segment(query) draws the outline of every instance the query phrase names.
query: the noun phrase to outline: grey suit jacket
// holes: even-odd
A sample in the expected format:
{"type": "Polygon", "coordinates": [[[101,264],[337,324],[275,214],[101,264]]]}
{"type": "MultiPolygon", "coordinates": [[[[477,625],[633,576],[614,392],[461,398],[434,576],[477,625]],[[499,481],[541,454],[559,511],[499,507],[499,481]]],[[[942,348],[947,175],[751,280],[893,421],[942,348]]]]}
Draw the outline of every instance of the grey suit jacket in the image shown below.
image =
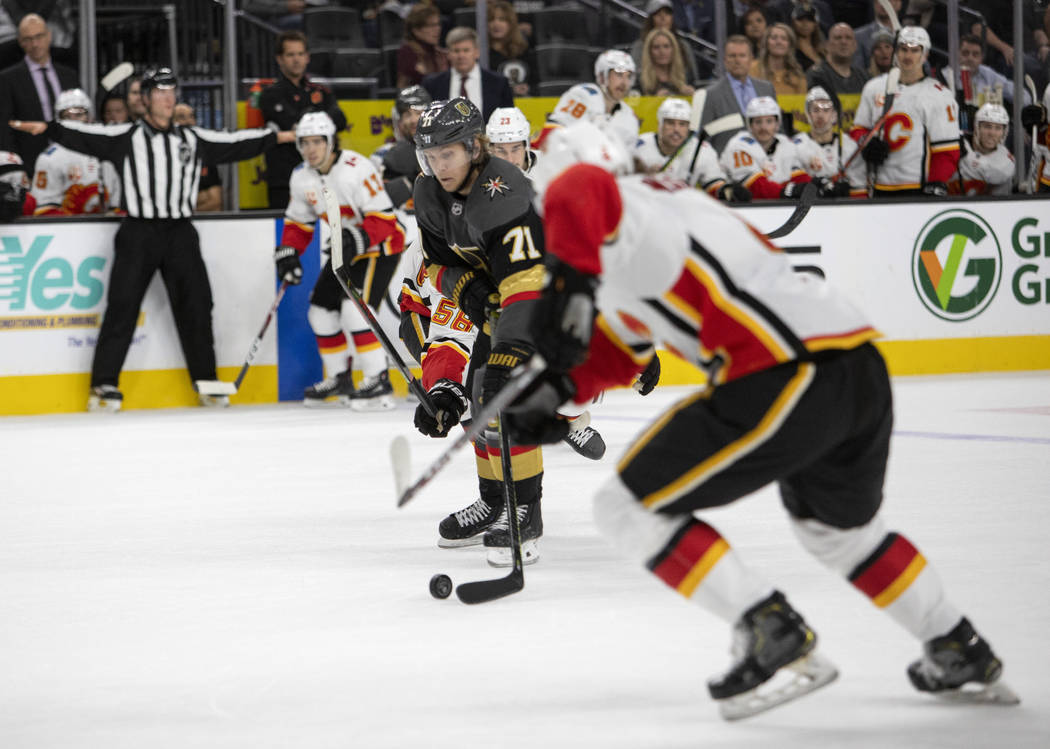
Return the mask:
{"type": "MultiPolygon", "coordinates": [[[[721,119],[733,115],[741,115],[738,127],[730,127],[722,132],[709,135],[708,142],[720,153],[733,135],[739,130],[747,126],[727,75],[708,88],[705,102],[701,117],[701,125],[705,127],[712,126],[716,129],[733,125],[733,121],[721,119]]],[[[775,98],[776,94],[772,83],[759,79],[751,78],[757,96],[770,96],[775,98]]]]}

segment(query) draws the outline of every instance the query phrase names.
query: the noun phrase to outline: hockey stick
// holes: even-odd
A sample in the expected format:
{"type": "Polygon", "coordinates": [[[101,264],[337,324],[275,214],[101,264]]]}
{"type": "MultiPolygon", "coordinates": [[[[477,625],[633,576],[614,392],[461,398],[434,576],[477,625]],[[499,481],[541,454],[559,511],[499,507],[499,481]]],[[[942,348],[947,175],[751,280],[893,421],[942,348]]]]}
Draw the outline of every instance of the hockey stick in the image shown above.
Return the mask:
{"type": "MultiPolygon", "coordinates": [[[[1039,177],[1038,170],[1039,162],[1037,150],[1038,126],[1034,124],[1031,130],[1031,155],[1029,169],[1028,182],[1029,194],[1036,194],[1038,190],[1038,183],[1039,177]]],[[[1033,104],[1038,104],[1036,87],[1033,80],[1030,75],[1024,74],[1024,81],[1025,85],[1033,104]]]]}
{"type": "Polygon", "coordinates": [[[455,591],[458,598],[467,605],[487,602],[521,591],[524,586],[524,580],[520,525],[517,512],[518,506],[512,471],[511,450],[510,440],[501,414],[499,418],[499,430],[504,495],[509,531],[512,556],[512,568],[509,574],[501,578],[463,583],[456,587],[455,591]]]}
{"type": "Polygon", "coordinates": [[[528,361],[513,370],[506,384],[472,419],[471,424],[427,467],[416,481],[410,484],[411,460],[409,444],[403,436],[395,437],[390,447],[392,465],[398,499],[397,506],[402,508],[450,462],[456,451],[472,441],[483,432],[487,424],[498,417],[546,368],[546,363],[540,355],[534,354],[528,361]]]}
{"type": "Polygon", "coordinates": [[[880,5],[889,17],[891,28],[896,35],[901,29],[901,24],[897,14],[890,1],[891,0],[878,0],[879,5],[880,5]]]}
{"type": "Polygon", "coordinates": [[[134,71],[133,65],[129,62],[124,61],[118,64],[105,75],[100,81],[100,87],[104,92],[108,93],[125,80],[133,75],[134,71]]]}
{"type": "Polygon", "coordinates": [[[250,345],[244,362],[237,377],[232,383],[218,380],[199,380],[194,383],[199,394],[215,396],[236,394],[257,354],[263,338],[288,286],[288,282],[282,281],[262,326],[259,332],[250,345]]]}
{"type": "Polygon", "coordinates": [[[335,266],[343,267],[341,215],[338,202],[327,186],[323,185],[321,189],[326,211],[326,218],[330,231],[330,244],[333,272],[342,288],[362,313],[388,356],[405,379],[410,389],[430,415],[436,418],[436,412],[425,389],[413,375],[385,333],[371,309],[359,293],[348,280],[344,280],[338,273],[334,273],[335,266]]]}
{"type": "MultiPolygon", "coordinates": [[[[900,67],[892,67],[888,73],[884,93],[884,101],[881,115],[878,122],[878,127],[873,127],[864,140],[864,146],[883,128],[889,113],[892,108],[895,97],[899,90],[900,67]]],[[[868,171],[867,187],[868,197],[873,197],[874,189],[878,168],[869,166],[868,171]]],[[[859,146],[858,153],[863,149],[859,146]]]]}
{"type": "Polygon", "coordinates": [[[765,236],[769,239],[776,239],[787,235],[794,231],[801,222],[806,216],[812,206],[817,194],[817,187],[811,182],[805,184],[799,196],[798,203],[793,212],[786,222],[776,229],[765,236]]]}

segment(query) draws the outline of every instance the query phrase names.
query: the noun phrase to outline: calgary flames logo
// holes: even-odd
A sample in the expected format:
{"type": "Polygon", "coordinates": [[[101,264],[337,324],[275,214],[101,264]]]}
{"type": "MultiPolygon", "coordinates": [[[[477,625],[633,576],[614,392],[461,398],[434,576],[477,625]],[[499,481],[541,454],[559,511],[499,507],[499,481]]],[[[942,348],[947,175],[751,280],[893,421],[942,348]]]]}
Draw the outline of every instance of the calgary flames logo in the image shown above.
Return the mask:
{"type": "Polygon", "coordinates": [[[493,199],[497,194],[501,195],[511,189],[502,178],[501,176],[496,176],[491,178],[482,185],[482,189],[488,192],[490,199],[493,199]]]}

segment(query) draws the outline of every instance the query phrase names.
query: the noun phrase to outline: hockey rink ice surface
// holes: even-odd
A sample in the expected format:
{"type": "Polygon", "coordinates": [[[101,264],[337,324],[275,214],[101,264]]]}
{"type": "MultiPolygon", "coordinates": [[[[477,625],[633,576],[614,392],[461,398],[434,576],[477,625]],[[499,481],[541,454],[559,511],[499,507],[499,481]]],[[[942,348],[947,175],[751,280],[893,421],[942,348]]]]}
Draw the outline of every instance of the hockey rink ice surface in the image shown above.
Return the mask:
{"type": "Polygon", "coordinates": [[[1050,373],[896,379],[897,417],[884,511],[889,527],[906,533],[939,570],[950,596],[1005,660],[1005,679],[1023,698],[1021,707],[947,705],[913,691],[903,671],[920,646],[857,592],[809,557],[795,541],[772,488],[705,515],[754,566],[787,593],[821,638],[820,650],[840,668],[839,681],[801,700],[741,723],[723,723],[704,683],[729,664],[730,628],[612,553],[591,523],[590,497],[635,433],[688,388],[661,388],[647,398],[619,390],[593,408],[594,420],[610,446],[604,461],[589,463],[562,445],[547,449],[541,561],[526,570],[526,589],[508,599],[472,607],[428,595],[428,578],[443,571],[457,583],[505,574],[486,566],[481,549],[441,550],[436,545],[436,522],[474,499],[473,457],[467,449],[411,505],[397,511],[386,449],[395,434],[410,435],[417,472],[447,444],[415,434],[410,404],[382,414],[357,414],[345,409],[308,410],[296,404],[199,409],[0,418],[4,478],[0,495],[0,748],[13,749],[65,747],[136,748],[563,747],[580,748],[775,747],[779,749],[977,747],[1016,749],[1050,746],[1050,373]]]}

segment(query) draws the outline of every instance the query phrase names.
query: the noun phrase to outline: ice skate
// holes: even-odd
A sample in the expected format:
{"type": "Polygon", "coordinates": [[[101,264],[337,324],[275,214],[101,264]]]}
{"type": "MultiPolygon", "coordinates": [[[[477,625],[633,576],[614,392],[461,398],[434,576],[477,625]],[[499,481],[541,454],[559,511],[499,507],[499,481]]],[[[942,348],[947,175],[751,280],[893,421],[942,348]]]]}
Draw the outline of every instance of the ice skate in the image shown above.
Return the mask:
{"type": "Polygon", "coordinates": [[[91,388],[87,407],[89,412],[117,412],[121,410],[123,397],[121,391],[116,387],[112,385],[99,385],[91,388]]]}
{"type": "Polygon", "coordinates": [[[963,618],[952,632],[924,643],[924,657],[909,665],[907,672],[912,683],[918,691],[929,692],[941,699],[954,702],[1017,705],[1021,700],[1010,688],[1001,682],[1002,663],[992,651],[988,642],[977,633],[967,619],[963,618]]]}
{"type": "Polygon", "coordinates": [[[599,432],[590,426],[590,415],[588,411],[571,422],[569,434],[563,440],[579,454],[591,460],[600,460],[606,452],[606,445],[599,432]]]}
{"type": "MultiPolygon", "coordinates": [[[[535,563],[539,558],[537,542],[542,536],[543,528],[540,504],[518,505],[517,513],[521,537],[522,555],[523,564],[527,565],[535,563]]],[[[513,565],[510,530],[506,511],[501,507],[499,517],[484,535],[484,544],[487,550],[487,561],[491,567],[509,567],[513,565]]]]}
{"type": "Polygon", "coordinates": [[[725,720],[737,720],[755,715],[811,692],[833,681],[838,675],[836,668],[815,653],[816,635],[788,603],[782,593],[776,592],[747,611],[735,625],[732,652],[737,659],[727,673],[708,682],[709,694],[718,702],[721,715],[725,720]]]}
{"type": "Polygon", "coordinates": [[[491,505],[480,498],[467,507],[448,516],[440,522],[438,546],[444,548],[453,548],[481,544],[485,531],[489,529],[501,514],[503,504],[491,505]]]}
{"type": "Polygon", "coordinates": [[[304,392],[303,404],[308,407],[314,407],[332,403],[342,405],[348,405],[354,390],[351,371],[348,369],[325,379],[307,388],[304,392]]]}
{"type": "Polygon", "coordinates": [[[352,392],[349,396],[351,408],[356,411],[376,411],[393,409],[396,405],[393,396],[393,389],[389,379],[389,374],[386,369],[374,376],[365,378],[360,387],[352,392]]]}

